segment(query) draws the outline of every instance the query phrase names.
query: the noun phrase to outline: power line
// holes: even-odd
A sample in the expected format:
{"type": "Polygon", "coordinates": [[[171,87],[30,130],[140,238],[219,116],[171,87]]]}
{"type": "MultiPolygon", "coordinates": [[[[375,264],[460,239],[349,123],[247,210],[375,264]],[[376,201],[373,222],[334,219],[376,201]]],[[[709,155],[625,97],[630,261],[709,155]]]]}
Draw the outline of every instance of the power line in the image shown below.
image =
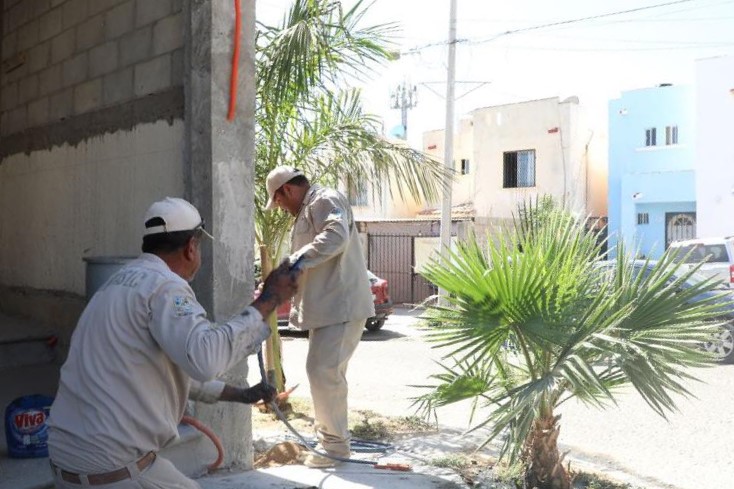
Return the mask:
{"type": "MultiPolygon", "coordinates": [[[[488,38],[474,40],[470,39],[456,39],[453,43],[459,43],[480,44],[490,42],[498,38],[509,35],[536,30],[594,20],[614,16],[627,14],[647,10],[660,8],[679,4],[692,2],[694,0],[677,0],[668,2],[642,7],[606,13],[554,22],[527,27],[510,30],[504,32],[488,38]]],[[[430,43],[412,48],[402,54],[414,54],[428,48],[450,44],[446,41],[441,41],[430,43]]]]}
{"type": "Polygon", "coordinates": [[[679,4],[692,2],[694,0],[675,0],[675,1],[620,11],[611,12],[578,18],[554,22],[516,29],[504,32],[490,38],[480,39],[475,41],[465,40],[472,44],[477,44],[489,42],[503,36],[564,25],[566,25],[614,16],[627,14],[647,10],[665,7],[679,4]]]}

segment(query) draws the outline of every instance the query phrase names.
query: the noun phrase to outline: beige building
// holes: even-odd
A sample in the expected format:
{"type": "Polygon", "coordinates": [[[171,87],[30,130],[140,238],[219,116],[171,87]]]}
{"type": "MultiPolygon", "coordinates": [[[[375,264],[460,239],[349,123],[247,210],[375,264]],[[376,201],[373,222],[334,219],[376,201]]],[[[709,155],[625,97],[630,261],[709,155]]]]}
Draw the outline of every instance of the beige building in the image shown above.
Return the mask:
{"type": "MultiPolygon", "coordinates": [[[[603,159],[604,139],[589,127],[577,98],[571,97],[562,101],[556,97],[476,109],[458,123],[454,145],[454,167],[456,179],[452,189],[452,202],[455,212],[473,212],[477,229],[487,229],[498,223],[509,221],[516,210],[518,203],[544,195],[551,195],[560,202],[564,202],[581,215],[606,216],[606,163],[603,159]]],[[[440,158],[444,155],[444,130],[436,130],[424,133],[423,150],[440,158]]]]}

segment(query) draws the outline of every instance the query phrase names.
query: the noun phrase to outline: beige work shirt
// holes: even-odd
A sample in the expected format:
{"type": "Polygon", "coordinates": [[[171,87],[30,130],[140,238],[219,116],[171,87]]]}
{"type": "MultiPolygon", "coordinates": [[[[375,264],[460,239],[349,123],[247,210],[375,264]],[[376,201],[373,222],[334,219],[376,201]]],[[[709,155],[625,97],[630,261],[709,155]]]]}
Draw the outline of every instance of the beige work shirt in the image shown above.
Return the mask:
{"type": "Polygon", "coordinates": [[[292,260],[304,254],[303,271],[298,291],[293,299],[289,320],[292,325],[305,330],[351,321],[367,319],[375,314],[364,255],[350,205],[346,197],[337,191],[313,184],[306,194],[300,211],[296,218],[291,235],[292,260]]]}
{"type": "Polygon", "coordinates": [[[188,283],[174,272],[156,255],[144,254],[113,275],[93,297],[83,313],[73,334],[68,358],[61,370],[60,384],[49,418],[49,457],[64,470],[85,473],[98,473],[120,468],[148,452],[158,450],[178,437],[177,425],[183,415],[191,386],[195,397],[211,402],[217,399],[224,386],[223,382],[211,381],[257,350],[271,332],[259,312],[251,307],[222,325],[211,324],[188,283]]]}

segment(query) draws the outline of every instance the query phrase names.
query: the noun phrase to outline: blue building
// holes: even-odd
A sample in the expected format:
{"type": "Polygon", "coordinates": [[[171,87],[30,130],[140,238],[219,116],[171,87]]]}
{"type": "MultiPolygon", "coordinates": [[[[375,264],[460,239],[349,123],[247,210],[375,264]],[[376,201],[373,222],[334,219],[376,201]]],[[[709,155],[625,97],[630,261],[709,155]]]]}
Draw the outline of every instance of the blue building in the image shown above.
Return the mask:
{"type": "Polygon", "coordinates": [[[610,257],[616,256],[616,244],[622,240],[630,252],[636,251],[639,256],[658,258],[672,241],[696,237],[696,207],[694,165],[694,90],[690,87],[664,84],[656,87],[623,92],[620,98],[609,102],[609,156],[608,219],[610,257]]]}

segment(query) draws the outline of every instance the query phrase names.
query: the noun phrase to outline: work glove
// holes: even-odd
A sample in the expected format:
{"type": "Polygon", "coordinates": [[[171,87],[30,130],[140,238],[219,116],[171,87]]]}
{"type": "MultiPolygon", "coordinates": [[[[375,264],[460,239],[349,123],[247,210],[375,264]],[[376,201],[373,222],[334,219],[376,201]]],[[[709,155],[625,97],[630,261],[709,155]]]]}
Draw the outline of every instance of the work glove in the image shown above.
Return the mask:
{"type": "Polygon", "coordinates": [[[254,404],[261,400],[266,403],[271,402],[277,394],[277,390],[269,384],[261,382],[253,386],[241,390],[241,394],[240,401],[249,404],[254,404]]]}

